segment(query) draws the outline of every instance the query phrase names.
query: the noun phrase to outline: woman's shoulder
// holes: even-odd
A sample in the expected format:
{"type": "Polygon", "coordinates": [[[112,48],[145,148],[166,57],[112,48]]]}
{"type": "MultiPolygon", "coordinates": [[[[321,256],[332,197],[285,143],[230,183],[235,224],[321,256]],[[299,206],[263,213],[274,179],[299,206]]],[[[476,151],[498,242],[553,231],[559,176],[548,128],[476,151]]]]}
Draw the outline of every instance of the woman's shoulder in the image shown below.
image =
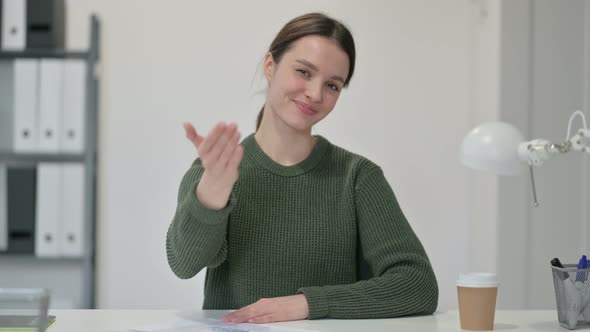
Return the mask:
{"type": "Polygon", "coordinates": [[[380,167],[377,163],[365,156],[364,156],[357,152],[354,152],[344,147],[335,144],[322,137],[324,139],[328,142],[330,146],[328,158],[331,164],[335,166],[343,167],[354,173],[367,173],[372,171],[376,169],[380,169],[380,167]]]}

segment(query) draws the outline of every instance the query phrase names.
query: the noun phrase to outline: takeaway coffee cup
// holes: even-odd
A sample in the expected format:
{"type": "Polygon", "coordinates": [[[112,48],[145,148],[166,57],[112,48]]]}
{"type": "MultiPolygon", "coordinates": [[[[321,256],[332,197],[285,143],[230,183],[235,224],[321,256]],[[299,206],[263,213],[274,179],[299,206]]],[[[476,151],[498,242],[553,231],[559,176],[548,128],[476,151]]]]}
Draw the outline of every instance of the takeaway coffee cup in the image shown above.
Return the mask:
{"type": "Polygon", "coordinates": [[[457,281],[457,287],[459,308],[460,322],[461,328],[465,330],[482,331],[493,330],[496,304],[497,292],[499,284],[496,274],[490,273],[466,273],[460,275],[457,281]]]}

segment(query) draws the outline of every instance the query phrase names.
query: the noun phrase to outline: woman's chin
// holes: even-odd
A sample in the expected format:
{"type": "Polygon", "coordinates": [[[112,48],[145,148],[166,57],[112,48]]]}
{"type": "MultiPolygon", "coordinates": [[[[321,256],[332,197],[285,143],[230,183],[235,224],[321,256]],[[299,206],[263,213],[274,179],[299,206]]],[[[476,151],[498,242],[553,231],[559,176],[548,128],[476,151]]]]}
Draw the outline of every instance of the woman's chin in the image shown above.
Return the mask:
{"type": "Polygon", "coordinates": [[[302,114],[292,113],[290,114],[283,114],[286,116],[281,116],[283,121],[288,127],[293,129],[299,132],[310,132],[312,126],[318,121],[313,121],[312,117],[302,114]]]}
{"type": "Polygon", "coordinates": [[[309,132],[311,129],[311,125],[309,124],[293,123],[295,124],[288,124],[289,127],[299,132],[309,132]]]}

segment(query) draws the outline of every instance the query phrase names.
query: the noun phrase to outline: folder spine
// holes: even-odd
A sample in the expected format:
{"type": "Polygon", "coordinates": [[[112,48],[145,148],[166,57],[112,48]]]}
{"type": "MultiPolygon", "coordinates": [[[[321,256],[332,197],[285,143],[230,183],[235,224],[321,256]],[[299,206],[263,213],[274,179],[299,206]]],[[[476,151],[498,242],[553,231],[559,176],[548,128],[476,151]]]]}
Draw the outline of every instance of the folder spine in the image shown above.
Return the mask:
{"type": "Polygon", "coordinates": [[[37,152],[38,140],[38,133],[39,83],[39,60],[33,59],[16,59],[14,63],[14,120],[13,124],[14,152],[37,152]]]}
{"type": "Polygon", "coordinates": [[[65,48],[65,0],[27,0],[27,14],[26,16],[27,24],[26,45],[27,49],[38,49],[65,48]]]}
{"type": "Polygon", "coordinates": [[[60,209],[60,194],[61,190],[60,165],[51,163],[39,163],[37,170],[37,186],[36,197],[37,199],[35,223],[36,221],[35,254],[39,257],[59,257],[59,252],[58,236],[59,232],[59,221],[61,218],[60,209]]]}
{"type": "Polygon", "coordinates": [[[13,131],[14,115],[14,61],[10,60],[0,61],[0,152],[5,151],[12,151],[13,147],[13,139],[14,135],[13,131]]]}
{"type": "Polygon", "coordinates": [[[0,252],[6,251],[8,247],[8,235],[7,196],[7,170],[5,165],[0,164],[0,252]]]}
{"type": "Polygon", "coordinates": [[[61,183],[62,192],[60,196],[61,202],[61,207],[60,244],[60,254],[64,257],[82,257],[84,252],[84,246],[85,242],[84,233],[84,188],[84,165],[80,163],[64,163],[61,168],[62,174],[62,185],[61,183]]]}
{"type": "Polygon", "coordinates": [[[83,60],[75,59],[66,59],[64,65],[63,105],[63,117],[62,127],[60,133],[60,144],[62,152],[75,153],[82,153],[84,149],[85,137],[85,133],[86,87],[86,64],[83,60]]]}
{"type": "Polygon", "coordinates": [[[1,28],[2,36],[2,40],[1,49],[15,51],[24,50],[26,46],[26,17],[27,13],[26,4],[26,0],[3,0],[2,5],[3,5],[2,14],[2,24],[1,28]]]}
{"type": "Polygon", "coordinates": [[[62,97],[63,75],[63,61],[60,59],[41,59],[40,66],[39,89],[39,129],[38,133],[39,141],[39,151],[47,153],[55,153],[60,150],[59,143],[59,136],[62,119],[62,97]]]}

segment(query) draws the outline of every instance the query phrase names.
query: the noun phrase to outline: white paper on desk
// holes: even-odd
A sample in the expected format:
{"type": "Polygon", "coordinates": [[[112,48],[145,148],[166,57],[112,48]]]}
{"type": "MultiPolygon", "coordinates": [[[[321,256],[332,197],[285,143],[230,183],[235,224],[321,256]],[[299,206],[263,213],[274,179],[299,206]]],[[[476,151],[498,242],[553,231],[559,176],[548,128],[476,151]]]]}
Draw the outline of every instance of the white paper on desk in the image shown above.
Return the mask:
{"type": "Polygon", "coordinates": [[[152,325],[131,329],[128,331],[135,332],[276,332],[316,332],[313,330],[308,330],[264,325],[252,324],[246,324],[226,323],[222,321],[212,319],[195,321],[197,320],[186,320],[182,319],[176,321],[165,323],[152,325]]]}

